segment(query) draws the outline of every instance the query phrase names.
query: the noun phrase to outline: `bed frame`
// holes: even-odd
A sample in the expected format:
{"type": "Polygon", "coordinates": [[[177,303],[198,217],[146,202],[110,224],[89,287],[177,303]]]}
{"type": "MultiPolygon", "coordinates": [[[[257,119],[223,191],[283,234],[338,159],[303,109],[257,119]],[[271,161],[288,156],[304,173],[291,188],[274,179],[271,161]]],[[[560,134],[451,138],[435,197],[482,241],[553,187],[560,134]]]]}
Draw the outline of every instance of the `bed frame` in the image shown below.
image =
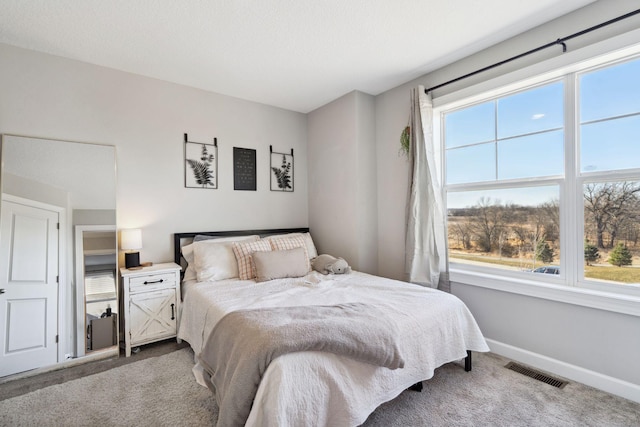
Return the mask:
{"type": "Polygon", "coordinates": [[[258,235],[263,236],[292,233],[304,233],[309,232],[309,228],[284,228],[280,229],[245,230],[233,231],[216,231],[200,232],[174,233],[173,237],[174,243],[174,263],[184,266],[181,251],[182,246],[190,243],[196,235],[202,235],[218,237],[243,236],[258,235]]]}
{"type": "MultiPolygon", "coordinates": [[[[181,251],[182,246],[191,243],[193,239],[196,235],[202,235],[218,237],[241,236],[259,235],[262,237],[270,235],[293,233],[304,233],[309,232],[309,228],[284,228],[280,229],[245,230],[233,231],[219,231],[178,233],[174,233],[173,239],[174,241],[174,262],[184,267],[181,274],[184,274],[184,268],[186,261],[182,256],[181,251]]],[[[472,352],[468,350],[464,363],[464,369],[468,372],[472,370],[472,352]]],[[[422,383],[420,382],[410,387],[411,390],[422,391],[422,383]]]]}

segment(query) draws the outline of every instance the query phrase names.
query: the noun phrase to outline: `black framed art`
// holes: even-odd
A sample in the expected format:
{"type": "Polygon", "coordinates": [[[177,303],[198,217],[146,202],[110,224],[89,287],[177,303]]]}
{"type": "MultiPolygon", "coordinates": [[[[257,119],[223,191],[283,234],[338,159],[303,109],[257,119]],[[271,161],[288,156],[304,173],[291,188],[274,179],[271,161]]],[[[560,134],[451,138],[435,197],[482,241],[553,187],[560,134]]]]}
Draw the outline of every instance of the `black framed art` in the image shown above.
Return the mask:
{"type": "Polygon", "coordinates": [[[210,144],[193,142],[188,141],[188,137],[186,133],[184,135],[185,187],[188,188],[218,189],[218,178],[217,176],[218,162],[217,138],[214,138],[214,143],[210,144]]]}
{"type": "Polygon", "coordinates": [[[273,152],[270,145],[271,155],[270,180],[271,184],[270,185],[271,191],[292,192],[294,191],[294,165],[293,148],[290,154],[285,153],[273,152]]]}
{"type": "Polygon", "coordinates": [[[234,190],[256,191],[256,150],[234,147],[233,152],[234,180],[234,190]]]}

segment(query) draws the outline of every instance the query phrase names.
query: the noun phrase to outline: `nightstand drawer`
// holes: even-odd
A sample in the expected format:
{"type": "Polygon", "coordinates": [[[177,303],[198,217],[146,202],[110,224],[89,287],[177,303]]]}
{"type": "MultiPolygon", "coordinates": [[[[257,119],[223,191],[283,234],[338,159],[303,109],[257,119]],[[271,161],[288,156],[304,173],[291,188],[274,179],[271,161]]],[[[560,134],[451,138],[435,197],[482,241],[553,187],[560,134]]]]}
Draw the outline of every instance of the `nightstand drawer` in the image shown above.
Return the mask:
{"type": "Polygon", "coordinates": [[[131,293],[142,292],[147,292],[159,289],[173,288],[176,284],[176,275],[173,273],[160,273],[156,274],[148,274],[144,276],[136,277],[131,277],[129,284],[131,293]]]}

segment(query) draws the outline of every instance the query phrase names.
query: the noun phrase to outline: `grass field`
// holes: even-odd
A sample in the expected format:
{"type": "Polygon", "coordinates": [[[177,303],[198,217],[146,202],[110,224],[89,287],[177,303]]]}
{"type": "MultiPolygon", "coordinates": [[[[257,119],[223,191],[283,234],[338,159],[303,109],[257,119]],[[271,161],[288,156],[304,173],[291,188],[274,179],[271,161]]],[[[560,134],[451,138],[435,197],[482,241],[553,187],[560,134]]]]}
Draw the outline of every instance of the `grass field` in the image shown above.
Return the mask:
{"type": "MultiPolygon", "coordinates": [[[[594,265],[590,266],[585,266],[585,277],[593,279],[611,281],[622,283],[640,283],[640,268],[631,266],[625,267],[620,267],[601,265],[594,265]]],[[[517,270],[530,270],[534,268],[533,264],[530,259],[523,262],[519,260],[504,258],[503,259],[481,255],[465,254],[456,253],[450,255],[450,260],[456,260],[478,262],[485,264],[493,264],[507,267],[517,270]]],[[[538,262],[534,267],[539,267],[544,265],[538,262]]]]}
{"type": "Polygon", "coordinates": [[[640,283],[640,268],[636,267],[626,267],[604,266],[585,266],[585,277],[589,278],[626,283],[640,283]]]}

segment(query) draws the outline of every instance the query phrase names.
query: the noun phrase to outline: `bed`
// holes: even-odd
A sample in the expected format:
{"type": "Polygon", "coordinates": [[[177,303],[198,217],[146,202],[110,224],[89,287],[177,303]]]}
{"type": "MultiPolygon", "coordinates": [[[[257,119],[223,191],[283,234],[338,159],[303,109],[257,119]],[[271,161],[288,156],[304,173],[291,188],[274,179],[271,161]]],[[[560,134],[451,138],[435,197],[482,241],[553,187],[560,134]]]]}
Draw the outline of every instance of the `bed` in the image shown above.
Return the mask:
{"type": "MultiPolygon", "coordinates": [[[[436,368],[446,363],[463,360],[465,369],[471,370],[471,351],[483,352],[489,349],[473,317],[464,304],[453,295],[411,284],[354,271],[349,274],[322,274],[312,269],[287,277],[280,272],[273,278],[262,270],[259,263],[268,253],[252,253],[257,263],[250,266],[252,273],[258,277],[248,278],[244,275],[241,256],[237,257],[240,277],[229,277],[235,271],[219,272],[225,256],[230,266],[233,260],[229,255],[229,248],[269,244],[273,249],[283,241],[295,248],[277,247],[283,251],[267,255],[274,259],[304,252],[308,259],[318,254],[307,228],[289,229],[186,233],[176,233],[174,237],[175,261],[184,266],[183,297],[178,337],[191,345],[196,356],[194,375],[200,383],[212,388],[206,362],[197,358],[211,350],[207,340],[233,313],[285,309],[302,310],[353,304],[393,311],[388,320],[394,325],[395,344],[402,357],[402,368],[380,366],[338,353],[312,350],[287,353],[274,358],[260,375],[255,392],[248,389],[249,409],[245,426],[354,426],[362,424],[379,405],[395,398],[403,391],[432,377],[436,368]]],[[[242,423],[224,421],[224,404],[218,401],[221,410],[218,425],[242,425],[242,423]]]]}

